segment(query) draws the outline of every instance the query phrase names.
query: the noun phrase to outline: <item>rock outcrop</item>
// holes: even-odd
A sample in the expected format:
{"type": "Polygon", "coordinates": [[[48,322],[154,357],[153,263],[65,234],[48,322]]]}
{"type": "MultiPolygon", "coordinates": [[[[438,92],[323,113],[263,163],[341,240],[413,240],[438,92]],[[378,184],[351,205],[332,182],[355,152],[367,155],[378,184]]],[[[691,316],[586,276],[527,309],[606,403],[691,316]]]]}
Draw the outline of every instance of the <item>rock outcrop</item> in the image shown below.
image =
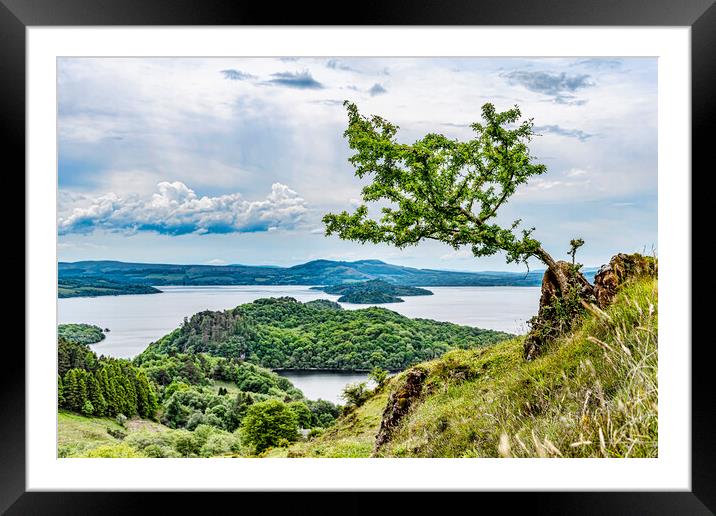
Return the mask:
{"type": "Polygon", "coordinates": [[[593,287],[569,262],[557,261],[558,268],[567,276],[572,287],[572,291],[565,294],[561,290],[554,272],[549,270],[544,274],[538,314],[529,321],[531,328],[524,342],[524,356],[527,361],[538,357],[547,342],[567,332],[582,312],[585,305],[596,304],[602,309],[609,305],[621,285],[631,279],[643,276],[657,276],[657,261],[652,257],[648,257],[637,253],[631,254],[620,253],[612,257],[609,264],[602,266],[595,276],[595,283],[593,287]]]}
{"type": "Polygon", "coordinates": [[[648,257],[637,253],[631,254],[620,253],[612,257],[609,263],[601,267],[595,276],[594,293],[598,307],[603,308],[610,304],[619,287],[628,280],[634,278],[644,276],[656,276],[658,273],[658,265],[656,260],[652,257],[648,257]]]}
{"type": "Polygon", "coordinates": [[[419,367],[414,367],[407,372],[402,384],[391,394],[384,410],[380,427],[376,437],[373,454],[375,455],[379,448],[389,441],[393,433],[400,423],[402,419],[408,412],[415,401],[421,394],[424,382],[429,373],[424,369],[419,367]]]}
{"type": "Polygon", "coordinates": [[[564,293],[561,289],[554,271],[548,269],[543,276],[538,314],[529,321],[531,329],[525,340],[524,347],[524,356],[527,361],[538,357],[547,342],[569,330],[578,312],[582,311],[582,301],[594,303],[595,299],[593,288],[586,278],[571,264],[565,261],[559,261],[555,263],[562,273],[567,277],[572,291],[564,293]]]}

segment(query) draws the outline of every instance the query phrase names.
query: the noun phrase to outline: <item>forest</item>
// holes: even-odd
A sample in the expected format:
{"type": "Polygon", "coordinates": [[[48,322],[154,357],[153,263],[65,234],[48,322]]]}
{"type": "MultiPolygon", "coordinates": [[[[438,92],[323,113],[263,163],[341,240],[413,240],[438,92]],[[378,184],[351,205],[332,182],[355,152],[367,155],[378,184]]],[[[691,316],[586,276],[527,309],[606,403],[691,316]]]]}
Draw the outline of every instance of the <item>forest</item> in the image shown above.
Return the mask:
{"type": "MultiPolygon", "coordinates": [[[[98,356],[84,344],[61,336],[58,340],[58,405],[60,412],[61,429],[78,425],[81,432],[86,432],[90,421],[104,421],[110,436],[121,441],[123,445],[110,449],[93,449],[88,456],[138,456],[165,457],[212,456],[230,452],[251,454],[266,448],[298,439],[300,429],[312,429],[314,433],[332,425],[341,412],[341,407],[324,400],[309,400],[285,378],[264,368],[233,358],[214,357],[206,354],[176,354],[144,353],[132,361],[98,356]],[[128,434],[127,425],[129,421],[157,422],[153,432],[128,434]],[[265,420],[282,421],[267,429],[265,420]]],[[[77,456],[76,451],[66,445],[60,449],[60,456],[77,456]]]]}
{"type": "Polygon", "coordinates": [[[388,370],[399,370],[421,361],[433,359],[454,348],[471,348],[489,345],[511,336],[505,333],[425,319],[411,319],[384,308],[374,307],[357,310],[343,310],[338,304],[323,300],[301,303],[290,297],[260,299],[225,311],[204,311],[187,318],[179,328],[150,345],[145,353],[206,353],[211,355],[241,359],[272,369],[321,369],[369,371],[376,367],[388,370]]]}

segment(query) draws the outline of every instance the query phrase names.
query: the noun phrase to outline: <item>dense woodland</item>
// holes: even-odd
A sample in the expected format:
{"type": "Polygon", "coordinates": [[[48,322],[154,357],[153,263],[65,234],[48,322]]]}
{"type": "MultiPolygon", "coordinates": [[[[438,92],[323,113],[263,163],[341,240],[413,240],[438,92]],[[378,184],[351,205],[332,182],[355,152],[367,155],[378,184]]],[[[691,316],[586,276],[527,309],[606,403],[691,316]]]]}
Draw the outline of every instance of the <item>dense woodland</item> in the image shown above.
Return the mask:
{"type": "Polygon", "coordinates": [[[301,303],[291,297],[261,299],[226,311],[204,311],[186,319],[182,326],[151,345],[145,353],[204,353],[231,358],[238,358],[272,369],[306,369],[371,370],[376,366],[388,370],[399,370],[421,361],[432,359],[454,348],[470,348],[488,345],[509,337],[506,333],[423,319],[410,319],[387,309],[375,307],[358,310],[343,310],[338,304],[325,301],[301,303]]]}

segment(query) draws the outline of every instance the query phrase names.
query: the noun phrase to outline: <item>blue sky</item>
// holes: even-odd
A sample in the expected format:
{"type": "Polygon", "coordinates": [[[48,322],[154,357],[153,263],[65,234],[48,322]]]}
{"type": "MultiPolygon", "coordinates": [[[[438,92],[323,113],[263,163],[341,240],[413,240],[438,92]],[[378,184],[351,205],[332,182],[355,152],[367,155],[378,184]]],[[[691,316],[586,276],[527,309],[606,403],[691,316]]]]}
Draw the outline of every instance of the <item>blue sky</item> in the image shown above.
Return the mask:
{"type": "Polygon", "coordinates": [[[65,58],[58,61],[58,125],[59,141],[58,254],[61,261],[96,259],[172,263],[230,263],[291,265],[319,258],[350,260],[372,258],[409,266],[464,270],[525,270],[505,263],[503,255],[475,259],[467,249],[456,251],[435,241],[400,250],[386,246],[346,242],[323,234],[320,219],[325,212],[349,209],[357,204],[364,181],[356,178],[347,159],[351,153],[342,135],[347,123],[342,100],[354,101],[364,114],[377,114],[399,125],[398,140],[412,142],[429,132],[440,132],[452,138],[467,139],[485,101],[503,110],[518,104],[525,117],[533,118],[537,136],[531,144],[532,153],[549,171],[519,188],[498,217],[503,223],[522,218],[555,258],[565,258],[570,238],[581,237],[586,241],[577,258],[588,267],[606,263],[614,253],[657,249],[657,61],[652,58],[324,58],[65,58]]]}

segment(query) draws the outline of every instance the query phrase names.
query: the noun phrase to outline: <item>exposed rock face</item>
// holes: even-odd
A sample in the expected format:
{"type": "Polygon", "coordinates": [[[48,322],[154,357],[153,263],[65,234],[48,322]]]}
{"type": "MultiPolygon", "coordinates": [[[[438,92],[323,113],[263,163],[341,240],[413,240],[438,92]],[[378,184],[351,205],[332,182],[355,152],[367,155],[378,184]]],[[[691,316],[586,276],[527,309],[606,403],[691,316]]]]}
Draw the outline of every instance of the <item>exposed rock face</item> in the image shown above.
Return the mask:
{"type": "Polygon", "coordinates": [[[421,394],[424,382],[428,375],[427,370],[417,367],[408,371],[402,385],[399,386],[390,396],[383,414],[380,428],[376,437],[373,454],[383,445],[390,440],[391,436],[400,423],[402,419],[408,412],[414,402],[421,394]]]}
{"type": "Polygon", "coordinates": [[[532,360],[539,355],[545,343],[568,330],[571,322],[570,311],[581,311],[581,300],[594,303],[595,299],[593,288],[586,278],[569,263],[565,261],[559,261],[555,263],[568,279],[574,290],[565,296],[561,291],[557,278],[553,271],[548,268],[543,277],[538,314],[530,320],[531,330],[525,339],[524,348],[524,356],[526,360],[532,360]],[[557,303],[561,303],[561,312],[556,309],[557,303]]]}
{"type": "Polygon", "coordinates": [[[610,304],[620,286],[630,279],[648,275],[657,276],[657,263],[655,259],[637,253],[629,255],[621,253],[611,258],[609,264],[602,266],[595,277],[595,283],[592,287],[580,272],[575,272],[568,262],[560,261],[556,264],[567,276],[575,289],[566,296],[560,290],[555,274],[550,269],[544,274],[538,314],[530,320],[531,329],[525,340],[524,347],[524,356],[528,361],[538,357],[546,343],[569,330],[585,303],[596,303],[601,309],[610,304]]]}
{"type": "Polygon", "coordinates": [[[632,278],[643,276],[656,276],[658,272],[658,266],[656,260],[651,257],[647,257],[637,253],[631,255],[620,253],[611,258],[609,264],[603,265],[595,276],[594,292],[598,306],[603,308],[610,304],[620,285],[632,278]]]}

